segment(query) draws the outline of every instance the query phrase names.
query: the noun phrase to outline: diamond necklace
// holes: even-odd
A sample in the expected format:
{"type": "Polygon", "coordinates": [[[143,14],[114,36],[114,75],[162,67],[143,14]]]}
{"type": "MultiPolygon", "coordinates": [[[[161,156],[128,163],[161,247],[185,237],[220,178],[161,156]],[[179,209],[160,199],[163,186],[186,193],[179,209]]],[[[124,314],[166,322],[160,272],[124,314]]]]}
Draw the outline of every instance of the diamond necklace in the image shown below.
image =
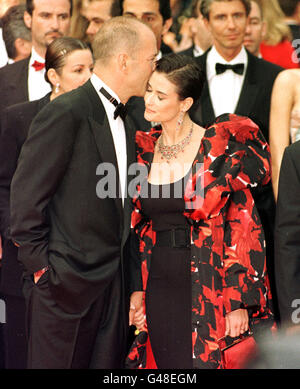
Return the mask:
{"type": "Polygon", "coordinates": [[[161,159],[166,159],[169,164],[169,160],[173,158],[177,158],[178,153],[180,152],[184,152],[185,147],[190,143],[191,138],[193,130],[193,122],[192,124],[188,135],[179,142],[175,144],[168,146],[169,145],[164,145],[162,136],[160,136],[158,143],[158,151],[159,151],[161,155],[161,159]]]}

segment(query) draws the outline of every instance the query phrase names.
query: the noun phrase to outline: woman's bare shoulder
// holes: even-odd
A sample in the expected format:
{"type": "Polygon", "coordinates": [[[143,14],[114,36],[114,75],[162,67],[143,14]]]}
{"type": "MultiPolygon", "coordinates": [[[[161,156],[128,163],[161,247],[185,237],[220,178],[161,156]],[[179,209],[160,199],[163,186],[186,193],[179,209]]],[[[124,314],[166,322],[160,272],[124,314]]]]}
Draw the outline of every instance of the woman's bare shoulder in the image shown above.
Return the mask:
{"type": "Polygon", "coordinates": [[[289,88],[300,87],[300,69],[285,69],[279,73],[275,81],[277,85],[285,87],[291,87],[289,88]]]}

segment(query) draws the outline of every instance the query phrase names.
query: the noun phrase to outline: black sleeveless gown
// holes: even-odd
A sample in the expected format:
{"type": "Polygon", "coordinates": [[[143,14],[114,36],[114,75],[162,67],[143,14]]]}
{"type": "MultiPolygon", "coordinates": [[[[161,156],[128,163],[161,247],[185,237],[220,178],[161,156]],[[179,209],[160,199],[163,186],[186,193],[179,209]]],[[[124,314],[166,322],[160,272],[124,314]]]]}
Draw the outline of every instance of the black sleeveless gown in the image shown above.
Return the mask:
{"type": "MultiPolygon", "coordinates": [[[[158,369],[187,369],[192,368],[192,341],[191,318],[191,279],[190,248],[154,247],[151,260],[145,300],[146,304],[146,313],[150,343],[158,369]]],[[[172,184],[162,185],[145,184],[147,188],[148,198],[141,198],[142,212],[152,220],[154,231],[162,231],[171,229],[175,227],[188,227],[188,223],[183,214],[185,205],[183,197],[184,178],[172,184]]]]}

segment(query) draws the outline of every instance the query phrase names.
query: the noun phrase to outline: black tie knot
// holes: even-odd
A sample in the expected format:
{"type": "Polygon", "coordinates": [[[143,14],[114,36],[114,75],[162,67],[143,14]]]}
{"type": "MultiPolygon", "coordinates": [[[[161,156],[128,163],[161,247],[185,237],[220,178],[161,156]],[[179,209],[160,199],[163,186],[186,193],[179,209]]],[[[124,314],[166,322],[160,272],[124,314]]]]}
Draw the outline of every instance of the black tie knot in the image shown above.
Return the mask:
{"type": "Polygon", "coordinates": [[[114,119],[116,119],[119,115],[124,121],[127,114],[127,109],[126,105],[125,105],[121,103],[120,103],[116,105],[116,108],[114,112],[114,119]]]}
{"type": "Polygon", "coordinates": [[[127,108],[124,104],[120,103],[114,98],[102,87],[100,90],[101,93],[113,104],[116,108],[114,112],[114,119],[116,119],[119,115],[124,121],[127,113],[127,108]]]}
{"type": "Polygon", "coordinates": [[[227,64],[216,63],[216,74],[218,75],[223,73],[227,70],[231,70],[240,75],[242,75],[244,71],[244,65],[243,63],[233,64],[235,65],[227,64]]]}

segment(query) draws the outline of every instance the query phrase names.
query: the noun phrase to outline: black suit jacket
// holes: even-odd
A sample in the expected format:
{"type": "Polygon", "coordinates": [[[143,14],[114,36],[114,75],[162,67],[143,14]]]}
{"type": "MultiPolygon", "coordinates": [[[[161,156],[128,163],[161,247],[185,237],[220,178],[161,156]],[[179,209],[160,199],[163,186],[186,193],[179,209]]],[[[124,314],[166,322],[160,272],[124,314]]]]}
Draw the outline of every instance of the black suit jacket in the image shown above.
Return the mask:
{"type": "Polygon", "coordinates": [[[194,55],[194,45],[192,45],[192,46],[186,49],[179,52],[177,53],[179,54],[188,56],[193,58],[197,58],[194,55]]]}
{"type": "Polygon", "coordinates": [[[0,115],[4,108],[18,103],[27,101],[29,100],[28,89],[28,69],[30,57],[16,62],[12,64],[7,65],[0,69],[0,115]]]}
{"type": "Polygon", "coordinates": [[[282,160],[280,172],[278,196],[276,213],[275,234],[275,273],[280,315],[282,323],[288,326],[299,324],[300,288],[300,188],[300,163],[299,159],[300,151],[300,143],[299,141],[286,148],[282,160]]]}
{"type": "Polygon", "coordinates": [[[33,119],[37,114],[50,100],[50,93],[38,100],[30,102],[21,103],[5,108],[2,115],[2,119],[1,123],[2,133],[0,137],[0,234],[3,240],[3,255],[2,262],[1,289],[2,293],[19,296],[22,294],[20,281],[22,273],[22,269],[17,259],[17,248],[11,241],[9,227],[10,226],[9,205],[10,189],[11,181],[17,167],[18,158],[22,147],[27,137],[30,125],[33,119]]]}
{"type": "MultiPolygon", "coordinates": [[[[269,137],[269,120],[271,96],[274,80],[283,68],[266,61],[255,56],[247,51],[248,59],[248,64],[243,85],[238,103],[234,113],[240,115],[249,117],[259,126],[268,142],[269,137]]],[[[206,126],[212,124],[215,119],[215,115],[209,92],[209,87],[206,80],[200,100],[200,109],[199,105],[193,110],[192,117],[196,118],[201,113],[196,111],[201,109],[203,125],[206,126]]],[[[201,56],[196,58],[196,60],[206,74],[206,62],[209,49],[201,56]]]]}
{"type": "MultiPolygon", "coordinates": [[[[106,173],[97,175],[99,165],[104,162],[109,171],[111,189],[115,189],[114,176],[118,187],[118,178],[116,155],[107,117],[100,98],[89,80],[84,86],[58,97],[43,108],[34,120],[20,156],[18,167],[12,182],[11,193],[11,235],[20,244],[19,258],[29,274],[50,264],[48,283],[54,300],[68,312],[83,313],[111,283],[121,266],[124,274],[128,264],[128,258],[123,258],[130,230],[131,199],[127,198],[123,207],[120,197],[100,199],[97,195],[97,187],[101,179],[106,179],[106,173]]],[[[128,165],[135,161],[134,130],[130,121],[126,118],[127,153],[128,165]]]]}
{"type": "Polygon", "coordinates": [[[127,104],[127,107],[128,113],[133,121],[136,129],[139,131],[148,131],[152,128],[151,122],[147,121],[144,117],[145,107],[144,97],[139,97],[133,96],[135,97],[130,98],[127,104]]]}

